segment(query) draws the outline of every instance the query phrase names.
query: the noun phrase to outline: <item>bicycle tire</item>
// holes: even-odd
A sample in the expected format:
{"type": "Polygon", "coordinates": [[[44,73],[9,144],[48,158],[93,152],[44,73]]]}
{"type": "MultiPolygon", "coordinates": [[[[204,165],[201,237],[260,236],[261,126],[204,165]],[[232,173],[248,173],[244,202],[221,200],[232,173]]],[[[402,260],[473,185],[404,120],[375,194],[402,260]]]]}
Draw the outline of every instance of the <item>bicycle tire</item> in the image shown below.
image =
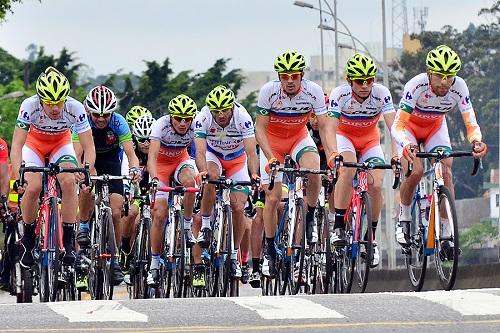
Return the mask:
{"type": "MultiPolygon", "coordinates": [[[[29,269],[24,268],[18,263],[14,264],[19,267],[19,271],[21,275],[21,292],[16,294],[17,303],[32,303],[33,291],[33,272],[29,269]]],[[[11,272],[16,270],[12,269],[11,268],[11,272]]]]}
{"type": "Polygon", "coordinates": [[[183,233],[183,226],[181,223],[180,215],[177,212],[174,216],[174,221],[171,223],[175,223],[174,252],[174,260],[172,264],[173,276],[172,280],[173,284],[172,288],[174,297],[177,298],[181,298],[183,295],[184,278],[185,262],[185,239],[183,233]]]}
{"type": "Polygon", "coordinates": [[[289,234],[287,229],[288,211],[288,203],[286,203],[284,208],[284,212],[282,218],[280,222],[284,224],[278,236],[278,253],[276,254],[275,265],[276,274],[274,295],[285,295],[287,291],[290,293],[289,287],[290,265],[290,257],[287,256],[287,247],[289,234]]]}
{"type": "Polygon", "coordinates": [[[405,254],[405,263],[410,282],[414,291],[421,291],[424,284],[427,264],[427,257],[425,254],[425,227],[422,222],[422,214],[426,213],[421,211],[421,207],[420,200],[414,199],[412,215],[412,222],[410,228],[410,235],[411,243],[409,249],[409,253],[405,254]]]}
{"type": "Polygon", "coordinates": [[[52,197],[49,203],[50,210],[49,221],[49,237],[48,235],[49,242],[46,253],[48,257],[48,271],[49,293],[49,300],[54,303],[57,299],[59,294],[59,284],[60,262],[60,253],[59,234],[60,230],[59,221],[60,221],[58,203],[58,198],[52,197]]]}
{"type": "Polygon", "coordinates": [[[221,297],[225,297],[230,296],[232,280],[231,275],[231,254],[232,230],[232,221],[231,208],[227,205],[223,207],[223,223],[225,232],[223,235],[224,238],[223,243],[223,259],[223,263],[221,266],[223,271],[222,274],[222,288],[221,297]]]}
{"type": "Polygon", "coordinates": [[[322,293],[325,294],[332,293],[335,283],[333,273],[334,275],[334,268],[335,262],[334,257],[334,253],[332,249],[330,234],[328,217],[325,220],[326,225],[323,226],[324,231],[323,242],[324,242],[323,246],[324,250],[325,261],[325,280],[323,286],[322,293]]]}
{"type": "Polygon", "coordinates": [[[352,291],[352,286],[357,286],[357,292],[363,293],[366,289],[368,281],[372,256],[373,246],[372,224],[371,215],[371,200],[368,192],[363,192],[361,196],[361,205],[360,210],[362,214],[361,217],[359,227],[357,230],[359,244],[356,248],[357,253],[355,257],[354,266],[355,278],[353,282],[357,282],[352,284],[350,292],[352,291]],[[364,253],[363,251],[362,244],[364,247],[364,253]]]}
{"type": "Polygon", "coordinates": [[[89,267],[88,278],[89,290],[92,300],[102,300],[103,298],[102,293],[103,295],[102,276],[101,270],[100,259],[101,255],[100,250],[101,225],[99,224],[98,217],[101,213],[99,207],[96,204],[92,218],[92,224],[90,230],[91,236],[90,259],[91,261],[89,267]]]}
{"type": "MultiPolygon", "coordinates": [[[[440,210],[446,209],[448,220],[452,225],[450,229],[452,232],[451,237],[448,237],[441,235],[441,239],[436,239],[434,253],[436,269],[439,278],[444,289],[448,291],[452,289],[456,279],[458,267],[459,247],[459,241],[458,222],[454,200],[449,190],[444,186],[440,186],[438,190],[438,206],[440,210]],[[446,255],[443,254],[445,251],[442,247],[441,241],[453,242],[453,246],[448,250],[446,255]],[[452,218],[450,220],[450,214],[452,218]]],[[[440,221],[436,221],[436,228],[439,227],[441,231],[440,221]]]]}
{"type": "Polygon", "coordinates": [[[113,296],[114,285],[112,267],[112,263],[114,259],[115,255],[114,249],[116,246],[113,247],[113,243],[115,242],[114,229],[112,218],[112,213],[110,207],[104,207],[102,217],[102,224],[103,228],[101,230],[102,234],[100,246],[101,248],[101,253],[105,253],[107,256],[101,258],[102,270],[102,278],[103,294],[102,296],[104,300],[112,300],[113,296]]]}
{"type": "Polygon", "coordinates": [[[305,255],[306,227],[306,216],[305,203],[302,198],[298,198],[296,202],[294,234],[292,236],[292,254],[290,262],[290,272],[289,276],[290,294],[296,295],[299,291],[301,287],[305,285],[307,281],[301,281],[304,273],[305,276],[305,255]],[[295,275],[297,275],[297,281],[295,281],[295,275]],[[296,267],[299,270],[296,272],[296,267]]]}
{"type": "Polygon", "coordinates": [[[142,299],[147,298],[148,292],[147,281],[147,267],[149,262],[149,258],[148,254],[149,250],[149,228],[150,222],[142,219],[138,226],[138,230],[136,238],[136,252],[134,270],[135,274],[133,284],[133,290],[134,298],[138,299],[142,299]]]}

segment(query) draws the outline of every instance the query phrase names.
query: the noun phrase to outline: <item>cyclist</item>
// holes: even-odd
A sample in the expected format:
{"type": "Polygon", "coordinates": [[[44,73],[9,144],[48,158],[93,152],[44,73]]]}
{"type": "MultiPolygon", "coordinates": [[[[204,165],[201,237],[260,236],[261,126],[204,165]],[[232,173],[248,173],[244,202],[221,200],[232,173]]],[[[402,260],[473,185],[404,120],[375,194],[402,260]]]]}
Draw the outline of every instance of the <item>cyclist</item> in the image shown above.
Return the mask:
{"type": "Polygon", "coordinates": [[[140,117],[144,116],[148,116],[153,117],[151,112],[146,108],[142,106],[138,105],[136,105],[131,108],[127,113],[125,117],[128,124],[131,130],[136,120],[137,121],[140,117]]]}
{"type": "MultiPolygon", "coordinates": [[[[434,152],[441,150],[451,151],[451,144],[445,117],[456,105],[461,113],[467,132],[467,139],[472,144],[474,158],[479,158],[485,155],[488,147],[482,141],[482,135],[474,113],[467,85],[463,79],[457,75],[461,67],[461,61],[456,52],[446,45],[440,45],[428,52],[426,59],[427,72],[419,74],[406,83],[393,126],[391,132],[398,145],[398,155],[406,160],[403,164],[403,169],[407,169],[406,161],[413,162],[413,170],[411,175],[402,182],[400,190],[401,209],[396,234],[396,240],[405,250],[409,240],[409,224],[411,220],[411,202],[415,189],[423,174],[423,169],[421,161],[415,158],[419,143],[423,145],[425,151],[434,152]]],[[[454,196],[451,169],[453,158],[443,159],[443,176],[445,185],[454,196]]],[[[442,234],[445,235],[451,232],[449,224],[444,223],[442,234]]],[[[443,248],[454,245],[447,243],[443,248]]]]}
{"type": "MultiPolygon", "coordinates": [[[[205,175],[212,180],[217,180],[225,171],[225,177],[237,181],[250,181],[249,170],[253,181],[258,181],[258,162],[256,152],[256,144],[253,123],[251,117],[244,107],[236,101],[233,91],[223,85],[219,85],[210,91],[206,98],[206,104],[195,119],[195,160],[201,176],[205,175]]],[[[231,204],[234,229],[234,251],[231,255],[232,274],[239,279],[242,275],[240,264],[236,256],[244,233],[245,225],[244,207],[249,193],[248,186],[236,186],[231,189],[231,204]]],[[[215,185],[207,185],[204,190],[203,197],[201,203],[202,227],[198,239],[200,246],[204,248],[208,247],[211,237],[211,226],[210,221],[215,200],[215,185]]]]}
{"type": "MultiPolygon", "coordinates": [[[[189,156],[187,149],[194,137],[194,130],[193,119],[197,111],[197,107],[194,101],[183,93],[170,100],[168,106],[169,114],[161,117],[154,123],[150,137],[151,141],[149,146],[148,161],[147,166],[153,185],[168,186],[171,176],[178,183],[186,187],[195,187],[195,178],[197,171],[193,161],[189,156]]],[[[159,266],[166,220],[168,215],[168,193],[158,191],[153,212],[153,224],[151,228],[151,262],[147,280],[148,285],[159,286],[159,266]]],[[[193,246],[196,242],[191,230],[193,210],[195,198],[195,193],[186,193],[183,200],[184,214],[184,232],[188,246],[193,246]]]]}
{"type": "MultiPolygon", "coordinates": [[[[278,162],[283,163],[285,154],[290,153],[293,160],[302,167],[314,169],[319,169],[320,163],[318,152],[315,143],[308,133],[306,125],[312,112],[318,117],[319,130],[327,156],[331,156],[334,137],[330,128],[325,105],[323,92],[320,86],[313,82],[303,78],[305,65],[304,57],[295,51],[286,51],[278,56],[274,64],[274,68],[278,73],[278,79],[266,83],[260,90],[257,104],[256,129],[256,137],[261,149],[260,160],[260,171],[266,194],[266,203],[263,213],[267,252],[264,258],[263,267],[263,274],[273,277],[275,273],[274,265],[276,254],[274,244],[274,237],[277,226],[277,212],[282,193],[282,173],[277,173],[275,180],[276,184],[271,192],[269,189],[269,166],[278,162]]],[[[306,233],[308,242],[317,242],[317,231],[314,222],[314,213],[320,190],[321,183],[319,175],[308,175],[309,185],[307,199],[307,222],[306,233]]]]}
{"type": "Polygon", "coordinates": [[[9,188],[10,182],[8,162],[8,147],[6,142],[0,137],[0,223],[5,217],[8,209],[7,204],[9,192],[9,188]]]}
{"type": "MultiPolygon", "coordinates": [[[[374,164],[385,164],[384,152],[381,146],[378,125],[378,121],[381,115],[389,128],[393,125],[395,112],[390,91],[384,86],[374,82],[378,67],[370,57],[357,53],[348,59],[345,67],[347,84],[334,88],[331,93],[329,110],[334,118],[334,130],[336,134],[337,151],[346,162],[370,162],[374,164]]],[[[331,240],[334,245],[342,245],[345,241],[345,232],[344,217],[349,204],[355,169],[347,168],[342,170],[335,187],[334,197],[330,207],[335,207],[335,212],[330,211],[328,217],[330,224],[334,222],[334,231],[331,236],[331,240]]],[[[369,170],[368,189],[372,204],[372,227],[374,238],[382,203],[382,186],[384,175],[384,170],[369,170]]],[[[371,266],[376,267],[379,263],[379,254],[377,243],[373,241],[373,254],[371,266]]],[[[396,155],[396,147],[393,143],[393,155],[396,155]]]]}
{"type": "MultiPolygon", "coordinates": [[[[120,150],[122,146],[129,161],[129,174],[136,182],[140,176],[139,164],[133,148],[131,133],[124,117],[114,111],[118,107],[118,102],[112,90],[105,86],[99,85],[90,90],[84,101],[85,108],[90,116],[89,120],[95,145],[96,157],[95,167],[98,175],[106,174],[116,176],[121,176],[120,150]]],[[[80,197],[80,224],[77,236],[77,241],[81,248],[86,248],[91,244],[89,223],[94,206],[92,193],[81,192],[80,197]]],[[[109,185],[109,199],[116,240],[118,245],[121,239],[121,227],[120,223],[123,203],[123,185],[121,180],[110,180],[109,185]]],[[[112,258],[114,284],[118,286],[123,280],[123,274],[117,262],[116,258],[112,258]]],[[[81,156],[80,141],[77,137],[73,136],[73,141],[78,158],[81,156]]]]}
{"type": "MultiPolygon", "coordinates": [[[[132,135],[135,153],[138,158],[142,176],[141,181],[135,189],[135,194],[145,194],[148,188],[149,178],[149,174],[147,170],[148,153],[149,151],[150,137],[155,119],[146,114],[146,115],[139,117],[134,123],[132,127],[132,135]]],[[[139,201],[133,201],[133,203],[130,207],[128,214],[129,215],[122,218],[122,237],[120,249],[120,264],[125,275],[125,281],[127,282],[127,275],[129,267],[131,247],[131,239],[135,238],[135,228],[138,221],[139,207],[139,201]]],[[[122,175],[128,168],[128,160],[123,158],[122,165],[122,175]]],[[[131,193],[132,197],[134,193],[131,193]]]]}
{"type": "MultiPolygon", "coordinates": [[[[52,163],[56,163],[65,168],[78,166],[78,162],[71,140],[70,128],[72,127],[79,139],[92,173],[94,172],[95,151],[90,127],[85,110],[82,104],[69,96],[70,88],[69,82],[63,74],[53,67],[48,67],[38,78],[36,84],[37,94],[24,100],[21,105],[13,137],[11,153],[11,159],[16,179],[19,180],[19,170],[22,159],[29,166],[44,167],[46,158],[52,163]]],[[[27,185],[23,184],[20,190],[24,192],[21,208],[25,231],[20,244],[21,265],[27,268],[31,267],[34,261],[32,252],[35,244],[35,221],[37,217],[39,195],[41,190],[41,175],[36,173],[27,173],[25,177],[27,185]]],[[[63,260],[64,264],[72,265],[76,258],[73,237],[76,219],[78,202],[75,186],[75,180],[82,177],[69,173],[62,173],[57,176],[62,192],[62,202],[61,215],[63,223],[63,243],[65,250],[63,260]]]]}

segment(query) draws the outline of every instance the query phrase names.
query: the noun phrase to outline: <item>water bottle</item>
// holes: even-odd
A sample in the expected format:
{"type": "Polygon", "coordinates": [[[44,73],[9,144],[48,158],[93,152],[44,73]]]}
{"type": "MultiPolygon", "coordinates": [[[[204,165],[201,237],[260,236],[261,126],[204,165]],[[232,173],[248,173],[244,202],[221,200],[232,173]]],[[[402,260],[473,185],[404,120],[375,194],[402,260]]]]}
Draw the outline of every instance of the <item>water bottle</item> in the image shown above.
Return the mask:
{"type": "Polygon", "coordinates": [[[420,214],[422,222],[423,225],[427,228],[428,228],[429,222],[429,201],[427,195],[423,195],[420,199],[420,214]]]}

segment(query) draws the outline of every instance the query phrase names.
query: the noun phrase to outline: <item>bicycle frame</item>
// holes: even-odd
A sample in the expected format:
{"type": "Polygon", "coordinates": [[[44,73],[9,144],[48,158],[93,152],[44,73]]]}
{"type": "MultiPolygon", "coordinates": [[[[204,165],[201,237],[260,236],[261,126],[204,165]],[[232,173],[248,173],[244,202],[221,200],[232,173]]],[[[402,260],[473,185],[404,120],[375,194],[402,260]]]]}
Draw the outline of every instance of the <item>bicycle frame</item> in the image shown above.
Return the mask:
{"type": "MultiPolygon", "coordinates": [[[[363,169],[357,169],[356,174],[353,180],[353,190],[350,203],[346,211],[344,218],[344,224],[347,224],[347,221],[350,215],[351,211],[359,212],[361,205],[361,198],[363,193],[368,191],[367,175],[368,175],[367,171],[363,169]]],[[[361,220],[361,214],[355,214],[355,224],[352,225],[352,231],[354,236],[352,253],[355,256],[357,248],[359,241],[359,233],[356,231],[359,229],[361,220]]]]}

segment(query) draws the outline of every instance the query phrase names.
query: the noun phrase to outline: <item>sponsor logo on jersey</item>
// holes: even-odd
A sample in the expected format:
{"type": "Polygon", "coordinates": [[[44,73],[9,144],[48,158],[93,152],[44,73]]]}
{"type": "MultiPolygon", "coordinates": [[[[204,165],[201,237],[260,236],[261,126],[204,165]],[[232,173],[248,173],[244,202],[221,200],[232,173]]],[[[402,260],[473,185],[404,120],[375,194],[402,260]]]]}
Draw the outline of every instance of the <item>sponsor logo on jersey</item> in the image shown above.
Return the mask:
{"type": "Polygon", "coordinates": [[[412,94],[410,92],[406,92],[405,97],[406,100],[412,100],[412,94]]]}
{"type": "Polygon", "coordinates": [[[117,142],[117,138],[114,133],[114,132],[110,130],[111,131],[107,131],[106,136],[106,145],[112,145],[116,143],[117,142]]]}
{"type": "Polygon", "coordinates": [[[384,96],[384,101],[385,103],[389,103],[391,100],[391,96],[386,96],[385,98],[384,96]]]}
{"type": "Polygon", "coordinates": [[[195,125],[195,128],[199,129],[197,128],[202,128],[202,123],[198,121],[197,121],[195,125]]]}

